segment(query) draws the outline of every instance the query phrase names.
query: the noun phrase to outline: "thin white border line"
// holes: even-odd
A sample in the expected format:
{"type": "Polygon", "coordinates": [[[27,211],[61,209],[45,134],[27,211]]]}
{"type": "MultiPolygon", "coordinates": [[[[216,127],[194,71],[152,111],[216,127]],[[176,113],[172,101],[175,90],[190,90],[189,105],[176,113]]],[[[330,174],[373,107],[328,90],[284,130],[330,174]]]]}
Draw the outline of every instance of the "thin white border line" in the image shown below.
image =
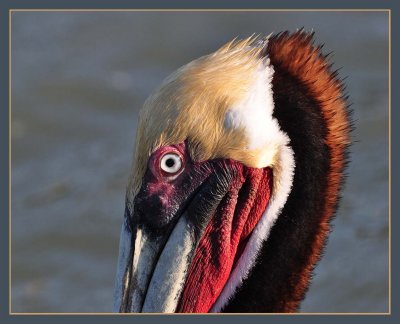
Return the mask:
{"type": "Polygon", "coordinates": [[[389,132],[388,136],[389,148],[389,183],[388,193],[389,195],[388,200],[389,206],[388,205],[389,214],[388,245],[389,251],[388,249],[389,273],[389,292],[388,309],[391,314],[391,299],[392,295],[391,288],[391,277],[392,273],[391,268],[391,256],[392,258],[391,249],[391,214],[392,216],[391,209],[391,9],[388,14],[388,36],[389,40],[388,55],[389,66],[388,75],[388,82],[389,98],[388,102],[389,114],[389,132]]]}
{"type": "MultiPolygon", "coordinates": [[[[378,8],[376,9],[9,9],[9,105],[9,199],[9,315],[23,316],[26,315],[115,315],[119,316],[132,315],[181,315],[176,313],[172,314],[160,313],[143,313],[139,314],[131,313],[127,314],[109,313],[90,313],[92,312],[74,313],[57,312],[51,313],[26,313],[12,312],[11,297],[12,292],[11,263],[11,190],[11,155],[12,151],[11,146],[11,130],[12,120],[11,116],[12,96],[11,82],[12,72],[11,49],[11,21],[13,12],[109,12],[202,12],[279,12],[277,11],[286,12],[388,12],[389,54],[389,155],[389,249],[389,299],[388,301],[389,305],[388,312],[376,313],[334,313],[330,312],[326,313],[239,313],[232,314],[226,313],[219,313],[213,314],[205,313],[201,315],[291,315],[391,315],[391,9],[378,8]]],[[[200,315],[198,314],[180,314],[183,315],[200,315]]]]}
{"type": "Polygon", "coordinates": [[[11,190],[12,162],[11,139],[12,117],[11,118],[12,110],[11,108],[12,104],[12,91],[11,87],[12,81],[12,75],[11,68],[12,70],[11,51],[11,20],[12,12],[10,9],[9,14],[9,56],[8,61],[9,67],[8,65],[9,77],[9,109],[8,113],[9,117],[9,146],[8,150],[9,158],[9,174],[8,178],[9,184],[9,199],[8,203],[9,209],[9,258],[8,256],[9,262],[9,312],[11,315],[11,296],[12,292],[11,263],[11,241],[12,243],[11,237],[12,233],[11,220],[11,197],[12,193],[11,190]]]}
{"type": "Polygon", "coordinates": [[[121,9],[56,9],[58,8],[50,9],[23,9],[19,8],[17,9],[9,9],[12,11],[29,11],[27,12],[36,11],[46,12],[51,11],[74,12],[80,12],[78,11],[87,12],[105,11],[110,12],[124,12],[128,11],[135,12],[155,12],[159,11],[170,12],[213,12],[211,11],[220,12],[275,12],[279,11],[284,12],[326,12],[324,11],[331,12],[381,12],[390,11],[391,9],[380,8],[374,9],[358,9],[354,8],[350,9],[326,9],[322,8],[318,9],[280,9],[276,8],[270,9],[203,9],[199,8],[193,9],[174,9],[164,8],[157,9],[147,8],[129,9],[131,8],[121,9]]]}

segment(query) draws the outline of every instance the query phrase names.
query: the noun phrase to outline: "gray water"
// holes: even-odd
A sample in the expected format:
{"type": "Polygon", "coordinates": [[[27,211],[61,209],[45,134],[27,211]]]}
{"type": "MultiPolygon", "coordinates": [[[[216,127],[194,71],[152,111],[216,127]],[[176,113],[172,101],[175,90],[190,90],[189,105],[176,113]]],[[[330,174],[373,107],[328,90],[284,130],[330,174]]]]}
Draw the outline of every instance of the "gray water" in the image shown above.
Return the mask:
{"type": "Polygon", "coordinates": [[[316,269],[314,279],[300,311],[307,312],[386,312],[388,308],[388,32],[387,13],[333,12],[151,12],[18,12],[12,14],[12,312],[109,312],[111,308],[120,228],[124,210],[124,197],[135,135],[137,113],[148,94],[172,71],[193,59],[213,51],[236,36],[246,37],[254,33],[264,34],[302,27],[315,30],[317,41],[325,43],[325,52],[335,51],[333,60],[342,77],[348,76],[346,81],[353,106],[356,129],[348,180],[324,257],[316,269]]]}

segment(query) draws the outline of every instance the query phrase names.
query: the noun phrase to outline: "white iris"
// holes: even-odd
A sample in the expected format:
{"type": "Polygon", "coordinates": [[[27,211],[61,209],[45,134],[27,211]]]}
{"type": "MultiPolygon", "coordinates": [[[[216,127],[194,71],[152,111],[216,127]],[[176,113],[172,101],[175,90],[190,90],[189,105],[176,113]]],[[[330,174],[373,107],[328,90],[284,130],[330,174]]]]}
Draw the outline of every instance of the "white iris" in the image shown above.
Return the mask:
{"type": "Polygon", "coordinates": [[[176,173],[181,169],[182,163],[181,159],[179,155],[174,153],[169,153],[164,155],[161,159],[160,164],[161,169],[166,172],[171,174],[176,173]]]}

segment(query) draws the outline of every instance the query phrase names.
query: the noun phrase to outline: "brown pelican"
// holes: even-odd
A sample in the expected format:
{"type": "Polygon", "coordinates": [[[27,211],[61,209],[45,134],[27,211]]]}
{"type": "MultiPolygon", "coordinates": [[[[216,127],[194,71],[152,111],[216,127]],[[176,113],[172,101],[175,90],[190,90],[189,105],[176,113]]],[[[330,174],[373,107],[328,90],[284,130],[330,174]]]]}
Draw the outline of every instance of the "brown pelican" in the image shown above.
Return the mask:
{"type": "Polygon", "coordinates": [[[336,210],[344,175],[351,124],[343,85],[321,51],[321,46],[314,46],[312,34],[301,30],[293,33],[285,32],[261,39],[255,37],[232,41],[213,53],[190,62],[168,77],[146,101],[140,115],[131,175],[127,190],[125,216],[122,228],[114,304],[114,312],[292,312],[298,309],[308,287],[312,271],[320,257],[330,229],[330,221],[336,210]]]}

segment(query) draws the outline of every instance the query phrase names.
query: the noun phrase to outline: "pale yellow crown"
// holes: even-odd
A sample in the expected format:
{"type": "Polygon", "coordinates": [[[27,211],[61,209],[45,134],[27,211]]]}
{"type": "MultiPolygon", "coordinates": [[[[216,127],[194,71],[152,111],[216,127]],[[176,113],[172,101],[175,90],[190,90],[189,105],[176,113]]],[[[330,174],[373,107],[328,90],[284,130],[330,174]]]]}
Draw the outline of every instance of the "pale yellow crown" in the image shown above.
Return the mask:
{"type": "Polygon", "coordinates": [[[264,154],[265,148],[257,148],[249,149],[249,139],[242,127],[226,127],[226,115],[229,110],[242,102],[249,94],[249,90],[254,82],[255,74],[260,68],[260,64],[265,64],[266,59],[261,58],[262,46],[255,46],[256,37],[251,37],[244,40],[232,41],[213,53],[195,60],[182,67],[163,81],[161,85],[146,101],[140,113],[132,169],[128,191],[128,196],[133,197],[139,188],[146,169],[150,154],[162,146],[181,143],[187,140],[189,153],[194,161],[202,161],[215,158],[230,158],[241,162],[250,167],[264,167],[267,162],[265,156],[262,160],[259,154],[264,154]]]}

